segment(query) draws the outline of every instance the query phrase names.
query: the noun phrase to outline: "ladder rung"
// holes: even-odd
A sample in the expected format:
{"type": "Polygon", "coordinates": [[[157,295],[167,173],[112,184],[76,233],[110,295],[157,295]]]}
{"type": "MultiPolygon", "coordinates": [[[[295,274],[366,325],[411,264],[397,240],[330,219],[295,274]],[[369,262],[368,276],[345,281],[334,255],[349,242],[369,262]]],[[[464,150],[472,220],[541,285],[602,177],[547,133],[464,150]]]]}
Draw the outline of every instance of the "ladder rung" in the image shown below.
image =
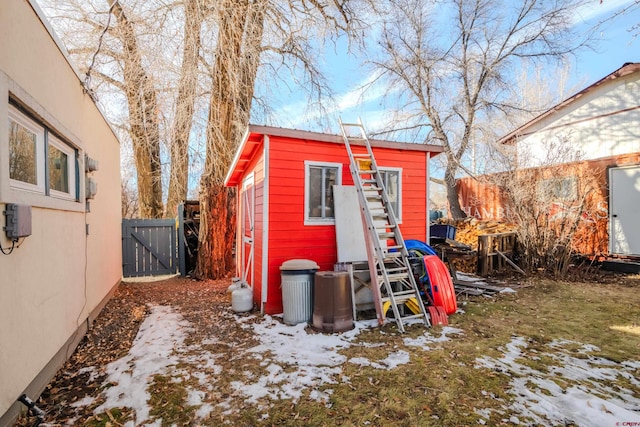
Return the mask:
{"type": "Polygon", "coordinates": [[[365,191],[367,190],[363,191],[363,194],[367,200],[367,202],[371,203],[378,202],[382,208],[382,196],[380,192],[376,191],[365,191]]]}
{"type": "MultiPolygon", "coordinates": [[[[408,284],[408,281],[405,279],[408,279],[408,273],[404,272],[396,272],[394,273],[387,273],[387,277],[389,278],[389,282],[391,283],[398,284],[408,284]]],[[[379,283],[383,282],[383,276],[382,274],[378,274],[379,283]]]]}
{"type": "Polygon", "coordinates": [[[420,313],[418,314],[413,314],[405,316],[401,316],[399,320],[406,321],[419,318],[423,319],[425,318],[425,314],[424,313],[420,313]]]}
{"type": "MultiPolygon", "coordinates": [[[[353,156],[355,158],[366,158],[371,159],[371,156],[368,154],[360,154],[354,153],[353,156]]],[[[363,138],[358,138],[361,139],[363,138]]]]}
{"type": "Polygon", "coordinates": [[[395,237],[395,233],[393,232],[388,232],[385,231],[381,232],[377,232],[379,239],[383,239],[386,240],[391,239],[395,237]]]}
{"type": "Polygon", "coordinates": [[[416,297],[415,293],[411,291],[411,292],[404,294],[398,295],[394,293],[394,300],[395,300],[398,305],[400,300],[401,301],[403,303],[411,299],[416,297]]]}
{"type": "Polygon", "coordinates": [[[378,230],[395,229],[397,226],[393,224],[383,224],[385,225],[380,225],[374,228],[376,228],[376,230],[378,230]]]}
{"type": "MultiPolygon", "coordinates": [[[[403,279],[407,279],[409,277],[407,272],[403,272],[405,273],[399,273],[387,274],[387,276],[390,282],[395,282],[399,281],[403,279]]],[[[378,275],[379,282],[383,282],[383,277],[382,275],[378,275]]]]}
{"type": "Polygon", "coordinates": [[[408,271],[408,268],[405,266],[401,266],[397,267],[387,267],[386,269],[388,273],[392,273],[392,274],[397,272],[404,271],[404,272],[408,271]]]}
{"type": "Polygon", "coordinates": [[[376,211],[370,210],[371,216],[374,217],[384,218],[388,218],[388,213],[385,211],[376,211]]]}
{"type": "MultiPolygon", "coordinates": [[[[415,293],[411,290],[410,293],[395,293],[393,294],[393,298],[397,305],[398,305],[407,301],[410,299],[415,297],[415,293]]],[[[388,297],[382,297],[383,302],[386,301],[391,301],[391,296],[386,296],[388,297]]]]}
{"type": "Polygon", "coordinates": [[[372,169],[369,169],[365,170],[357,170],[358,174],[363,175],[374,175],[378,173],[377,170],[372,169]]]}

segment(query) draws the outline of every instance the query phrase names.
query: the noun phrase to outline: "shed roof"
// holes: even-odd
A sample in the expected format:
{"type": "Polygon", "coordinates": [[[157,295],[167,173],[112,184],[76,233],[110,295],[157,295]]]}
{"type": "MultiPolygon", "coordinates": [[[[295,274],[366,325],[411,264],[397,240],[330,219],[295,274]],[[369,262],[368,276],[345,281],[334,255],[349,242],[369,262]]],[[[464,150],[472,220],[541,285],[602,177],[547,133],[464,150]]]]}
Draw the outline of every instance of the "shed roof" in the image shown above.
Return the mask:
{"type": "MultiPolygon", "coordinates": [[[[232,186],[238,185],[241,178],[254,156],[257,149],[259,148],[264,136],[272,136],[311,141],[315,141],[339,144],[344,144],[343,136],[338,135],[276,127],[257,125],[250,124],[247,129],[225,178],[225,186],[232,186]]],[[[436,155],[443,151],[443,147],[439,145],[397,142],[384,140],[370,139],[371,146],[375,148],[389,148],[407,151],[430,152],[436,155]]],[[[354,145],[365,145],[356,142],[354,145]]]]}
{"type": "Polygon", "coordinates": [[[537,123],[546,118],[558,112],[562,109],[575,102],[587,94],[593,91],[605,83],[640,71],[640,63],[625,63],[623,66],[589,86],[580,91],[561,102],[513,131],[499,139],[498,142],[504,144],[509,144],[514,142],[517,137],[525,135],[529,133],[529,129],[537,123]]]}

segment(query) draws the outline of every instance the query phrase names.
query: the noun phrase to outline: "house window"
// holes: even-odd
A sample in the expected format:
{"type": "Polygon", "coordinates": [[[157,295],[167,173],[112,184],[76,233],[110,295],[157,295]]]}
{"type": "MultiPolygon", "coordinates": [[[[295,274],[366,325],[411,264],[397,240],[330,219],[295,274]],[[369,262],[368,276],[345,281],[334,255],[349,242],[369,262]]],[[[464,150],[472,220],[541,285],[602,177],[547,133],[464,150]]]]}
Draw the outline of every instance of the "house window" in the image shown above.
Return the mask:
{"type": "Polygon", "coordinates": [[[547,200],[558,201],[571,201],[577,199],[577,181],[575,176],[568,177],[552,178],[542,180],[540,184],[540,191],[543,198],[547,200]]]}
{"type": "Polygon", "coordinates": [[[401,183],[402,169],[382,168],[379,167],[380,175],[382,180],[389,200],[397,221],[401,221],[402,216],[401,199],[401,189],[402,191],[401,183]]]}
{"type": "Polygon", "coordinates": [[[75,176],[75,150],[70,147],[49,133],[48,144],[48,178],[50,195],[58,197],[76,199],[75,176]]]}
{"type": "Polygon", "coordinates": [[[334,163],[327,163],[305,162],[305,222],[312,223],[320,223],[325,224],[334,222],[334,211],[333,186],[341,184],[342,165],[334,163]]]}
{"type": "Polygon", "coordinates": [[[11,187],[31,191],[58,198],[77,200],[77,175],[76,150],[52,134],[44,127],[12,105],[9,105],[9,172],[11,187]]]}
{"type": "Polygon", "coordinates": [[[15,107],[9,106],[9,174],[12,186],[33,191],[44,192],[44,166],[43,162],[44,150],[44,128],[38,125],[32,120],[18,111],[15,107]]]}

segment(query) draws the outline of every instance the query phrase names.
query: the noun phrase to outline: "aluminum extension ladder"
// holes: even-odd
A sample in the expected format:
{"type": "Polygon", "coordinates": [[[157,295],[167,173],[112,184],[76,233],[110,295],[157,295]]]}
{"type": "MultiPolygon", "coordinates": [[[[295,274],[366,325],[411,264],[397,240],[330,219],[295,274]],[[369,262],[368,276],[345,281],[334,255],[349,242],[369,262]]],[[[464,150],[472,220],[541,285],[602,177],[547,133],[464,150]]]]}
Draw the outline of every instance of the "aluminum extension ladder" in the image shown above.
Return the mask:
{"type": "Polygon", "coordinates": [[[387,311],[391,306],[399,332],[405,332],[404,325],[412,319],[421,319],[426,326],[431,326],[430,321],[412,272],[407,250],[375,160],[370,143],[360,119],[357,124],[343,123],[340,118],[339,123],[350,161],[350,170],[357,192],[363,220],[371,285],[379,324],[383,324],[387,311]],[[366,146],[367,154],[353,154],[351,144],[366,146]]]}

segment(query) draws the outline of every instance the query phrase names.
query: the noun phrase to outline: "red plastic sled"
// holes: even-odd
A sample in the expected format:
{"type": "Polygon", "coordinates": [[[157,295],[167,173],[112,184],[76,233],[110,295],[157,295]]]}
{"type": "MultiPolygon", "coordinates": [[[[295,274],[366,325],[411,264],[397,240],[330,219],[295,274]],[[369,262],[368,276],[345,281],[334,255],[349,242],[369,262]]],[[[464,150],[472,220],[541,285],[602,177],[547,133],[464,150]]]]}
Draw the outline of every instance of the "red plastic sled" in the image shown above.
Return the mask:
{"type": "Polygon", "coordinates": [[[454,314],[457,310],[457,304],[454,286],[449,271],[444,263],[437,255],[426,255],[423,259],[428,276],[432,295],[435,306],[443,306],[447,315],[454,314]]]}
{"type": "Polygon", "coordinates": [[[426,308],[429,315],[431,324],[432,326],[441,325],[445,326],[448,325],[448,317],[446,313],[444,308],[440,306],[427,306],[426,308]]]}

